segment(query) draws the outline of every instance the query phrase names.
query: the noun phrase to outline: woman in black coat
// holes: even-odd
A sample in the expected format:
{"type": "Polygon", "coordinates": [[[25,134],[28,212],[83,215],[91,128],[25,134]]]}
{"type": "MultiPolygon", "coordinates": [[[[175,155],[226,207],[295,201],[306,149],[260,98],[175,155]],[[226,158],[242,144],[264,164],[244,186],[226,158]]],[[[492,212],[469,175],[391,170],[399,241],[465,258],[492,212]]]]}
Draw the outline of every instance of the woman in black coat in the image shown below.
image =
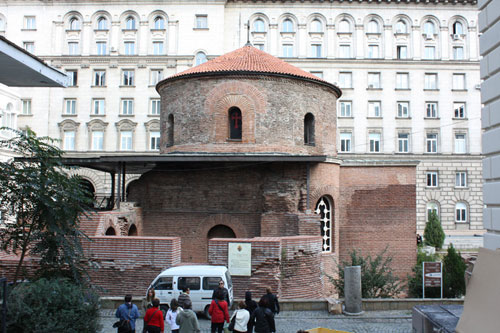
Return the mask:
{"type": "Polygon", "coordinates": [[[258,306],[255,310],[251,315],[249,322],[253,325],[253,328],[256,333],[271,333],[276,332],[274,317],[274,315],[270,309],[268,308],[267,299],[263,297],[259,302],[258,306]]]}

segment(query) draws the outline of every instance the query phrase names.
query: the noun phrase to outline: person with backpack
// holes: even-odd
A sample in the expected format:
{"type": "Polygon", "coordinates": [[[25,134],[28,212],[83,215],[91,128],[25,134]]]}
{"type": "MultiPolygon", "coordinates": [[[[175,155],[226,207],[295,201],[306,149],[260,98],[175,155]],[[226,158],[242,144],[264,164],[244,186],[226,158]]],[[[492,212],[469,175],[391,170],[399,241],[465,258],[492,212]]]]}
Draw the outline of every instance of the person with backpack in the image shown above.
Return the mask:
{"type": "Polygon", "coordinates": [[[228,303],[224,299],[224,294],[218,290],[215,294],[215,299],[212,301],[208,311],[211,317],[211,333],[223,333],[224,321],[229,322],[228,303]]]}
{"type": "Polygon", "coordinates": [[[139,318],[139,312],[137,306],[134,304],[132,304],[132,297],[129,293],[125,297],[125,302],[118,307],[116,311],[115,316],[120,319],[120,324],[118,328],[118,333],[135,333],[135,323],[137,318],[139,318]]]}
{"type": "Polygon", "coordinates": [[[155,298],[152,302],[152,307],[147,310],[144,317],[144,332],[149,333],[164,333],[164,325],[163,314],[159,307],[160,303],[159,299],[155,298]]]}

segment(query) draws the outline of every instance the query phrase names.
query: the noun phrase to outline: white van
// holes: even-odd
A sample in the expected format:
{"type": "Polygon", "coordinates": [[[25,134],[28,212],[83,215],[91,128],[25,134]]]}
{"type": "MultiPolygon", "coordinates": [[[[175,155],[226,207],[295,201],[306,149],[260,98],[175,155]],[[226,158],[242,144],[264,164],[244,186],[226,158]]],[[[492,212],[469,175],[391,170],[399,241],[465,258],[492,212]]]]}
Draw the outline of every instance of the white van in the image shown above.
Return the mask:
{"type": "Polygon", "coordinates": [[[149,286],[148,290],[152,288],[155,290],[155,297],[160,300],[161,308],[166,312],[168,309],[172,298],[178,298],[184,287],[190,288],[190,298],[192,302],[192,310],[196,312],[204,312],[208,318],[208,309],[212,300],[213,291],[218,288],[218,284],[221,279],[224,281],[225,285],[229,292],[230,303],[232,304],[233,300],[233,287],[231,277],[227,268],[223,266],[196,265],[183,266],[173,267],[165,270],[158,275],[149,286]]]}

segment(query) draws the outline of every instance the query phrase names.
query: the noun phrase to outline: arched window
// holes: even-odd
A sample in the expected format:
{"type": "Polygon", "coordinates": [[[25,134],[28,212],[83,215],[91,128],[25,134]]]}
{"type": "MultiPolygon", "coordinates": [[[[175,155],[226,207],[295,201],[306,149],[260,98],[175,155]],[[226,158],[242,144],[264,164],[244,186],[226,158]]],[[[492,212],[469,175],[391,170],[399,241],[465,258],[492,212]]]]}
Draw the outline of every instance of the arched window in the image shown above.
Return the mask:
{"type": "Polygon", "coordinates": [[[367,31],[369,33],[379,33],[379,25],[377,21],[373,20],[372,20],[368,22],[367,31]]]}
{"type": "Polygon", "coordinates": [[[242,116],[241,111],[240,109],[236,107],[231,107],[233,108],[230,108],[228,113],[229,129],[229,138],[232,139],[237,140],[241,140],[242,138],[242,116]]]}
{"type": "Polygon", "coordinates": [[[105,17],[101,17],[98,19],[97,30],[107,30],[108,28],[108,22],[106,18],[105,17]]]}
{"type": "Polygon", "coordinates": [[[69,29],[72,30],[80,30],[80,22],[78,18],[74,17],[70,19],[70,24],[69,29]]]}
{"type": "Polygon", "coordinates": [[[256,19],[253,23],[253,31],[256,32],[265,32],[265,24],[263,20],[259,18],[260,19],[256,19]]]}
{"type": "Polygon", "coordinates": [[[132,224],[129,229],[128,234],[128,236],[136,236],[138,235],[138,231],[136,226],[134,225],[136,224],[132,224]]]}
{"type": "Polygon", "coordinates": [[[130,16],[128,18],[127,16],[125,28],[129,30],[135,30],[136,28],[136,21],[134,17],[130,16]]]}
{"type": "Polygon", "coordinates": [[[430,21],[426,21],[424,24],[424,33],[428,35],[434,35],[435,33],[435,24],[430,21]]]}
{"type": "Polygon", "coordinates": [[[282,32],[294,32],[293,22],[289,19],[285,19],[282,24],[282,32]]]}
{"type": "Polygon", "coordinates": [[[233,230],[229,227],[228,226],[219,224],[211,228],[207,234],[207,238],[209,239],[216,238],[236,238],[236,236],[233,230]]]}
{"type": "Polygon", "coordinates": [[[159,16],[155,18],[154,23],[154,29],[165,29],[165,20],[160,16],[159,16]]]}
{"type": "Polygon", "coordinates": [[[407,27],[406,23],[402,20],[399,20],[396,24],[396,33],[407,33],[407,27]]]}
{"type": "Polygon", "coordinates": [[[343,19],[345,20],[340,21],[338,31],[341,33],[347,33],[351,32],[350,25],[350,24],[347,20],[343,19]]]}
{"type": "Polygon", "coordinates": [[[114,228],[112,227],[110,227],[106,230],[105,235],[110,236],[112,236],[116,235],[116,232],[114,228]]]}
{"type": "Polygon", "coordinates": [[[195,57],[195,64],[196,66],[204,63],[207,61],[207,58],[204,52],[198,52],[195,57]]]}
{"type": "Polygon", "coordinates": [[[304,144],[309,145],[314,145],[315,141],[314,117],[312,113],[307,113],[304,118],[304,144]]]}
{"type": "Polygon", "coordinates": [[[466,204],[462,202],[458,202],[455,207],[456,222],[458,222],[462,223],[467,222],[467,206],[466,204]]]}
{"type": "Polygon", "coordinates": [[[323,239],[323,244],[322,248],[323,252],[332,252],[332,218],[333,214],[331,201],[328,197],[324,196],[319,199],[316,206],[315,213],[320,215],[321,229],[321,235],[323,239]]]}
{"type": "Polygon", "coordinates": [[[174,144],[174,116],[175,115],[171,114],[168,116],[168,120],[167,137],[167,147],[175,145],[174,144]]]}
{"type": "Polygon", "coordinates": [[[317,19],[314,19],[311,23],[311,32],[316,32],[318,33],[323,31],[323,29],[321,21],[317,19]]]}
{"type": "Polygon", "coordinates": [[[439,217],[439,204],[436,202],[430,201],[432,202],[428,202],[426,206],[427,217],[427,221],[428,221],[431,214],[434,213],[439,217]]]}
{"type": "Polygon", "coordinates": [[[453,23],[453,34],[460,34],[458,35],[464,34],[463,24],[458,21],[457,21],[453,23]]]}

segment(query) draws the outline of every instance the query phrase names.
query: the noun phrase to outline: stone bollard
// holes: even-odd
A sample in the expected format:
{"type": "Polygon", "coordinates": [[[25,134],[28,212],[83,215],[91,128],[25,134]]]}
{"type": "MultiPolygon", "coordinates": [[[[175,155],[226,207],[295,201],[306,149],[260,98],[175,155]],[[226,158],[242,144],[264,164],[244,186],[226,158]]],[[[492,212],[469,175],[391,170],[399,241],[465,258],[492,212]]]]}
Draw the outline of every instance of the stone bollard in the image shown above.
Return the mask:
{"type": "Polygon", "coordinates": [[[349,315],[360,315],[364,312],[362,311],[361,274],[361,266],[350,266],[344,268],[344,285],[345,305],[344,314],[349,315]]]}

